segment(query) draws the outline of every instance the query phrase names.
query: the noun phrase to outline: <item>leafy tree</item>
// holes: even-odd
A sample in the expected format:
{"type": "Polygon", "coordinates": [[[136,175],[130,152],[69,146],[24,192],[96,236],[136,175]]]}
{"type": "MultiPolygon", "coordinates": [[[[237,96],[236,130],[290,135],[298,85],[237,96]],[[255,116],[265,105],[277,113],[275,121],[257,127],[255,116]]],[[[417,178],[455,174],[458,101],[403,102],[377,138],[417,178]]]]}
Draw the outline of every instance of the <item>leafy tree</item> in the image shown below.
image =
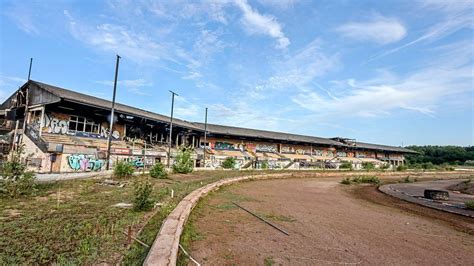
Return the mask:
{"type": "Polygon", "coordinates": [[[123,178],[132,176],[135,170],[135,167],[129,162],[124,161],[120,161],[116,163],[114,167],[114,176],[119,178],[123,178]]]}
{"type": "Polygon", "coordinates": [[[236,164],[236,162],[235,158],[231,157],[227,157],[221,164],[222,167],[226,169],[234,169],[236,164]]]}
{"type": "Polygon", "coordinates": [[[161,162],[157,162],[150,170],[150,176],[154,178],[158,178],[162,179],[167,178],[167,173],[162,163],[161,162]]]}
{"type": "Polygon", "coordinates": [[[452,165],[463,164],[467,161],[474,160],[474,146],[467,147],[453,146],[409,146],[405,148],[407,148],[418,152],[418,154],[410,154],[406,156],[406,161],[411,165],[427,163],[431,163],[435,165],[439,165],[445,163],[451,164],[452,165]]]}
{"type": "Polygon", "coordinates": [[[342,162],[340,166],[338,167],[341,169],[347,169],[352,170],[353,168],[352,163],[348,162],[342,162]]]}
{"type": "Polygon", "coordinates": [[[134,210],[139,211],[145,211],[151,209],[153,206],[153,202],[150,198],[150,196],[153,190],[153,188],[150,182],[146,180],[140,180],[135,182],[134,187],[134,197],[133,204],[134,210]]]}
{"type": "Polygon", "coordinates": [[[35,184],[36,177],[33,171],[26,171],[26,165],[21,162],[21,155],[25,147],[21,146],[12,154],[11,160],[6,162],[1,165],[0,170],[0,176],[4,179],[0,179],[0,195],[4,195],[12,198],[16,198],[21,196],[32,195],[36,190],[36,182],[35,184]]]}
{"type": "Polygon", "coordinates": [[[181,173],[185,174],[190,173],[193,171],[193,161],[191,156],[192,152],[192,149],[186,148],[181,148],[183,149],[179,150],[174,162],[173,167],[173,171],[176,173],[181,173]]]}
{"type": "Polygon", "coordinates": [[[363,162],[362,165],[363,169],[367,170],[371,170],[375,169],[375,165],[373,163],[369,162],[363,162]]]}

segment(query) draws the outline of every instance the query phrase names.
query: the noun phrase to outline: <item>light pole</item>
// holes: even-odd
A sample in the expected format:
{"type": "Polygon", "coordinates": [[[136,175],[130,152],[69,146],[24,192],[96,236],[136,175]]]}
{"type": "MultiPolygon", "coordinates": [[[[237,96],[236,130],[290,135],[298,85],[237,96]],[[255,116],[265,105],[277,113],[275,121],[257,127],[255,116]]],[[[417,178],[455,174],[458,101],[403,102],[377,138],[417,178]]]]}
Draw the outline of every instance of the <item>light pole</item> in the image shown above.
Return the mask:
{"type": "Polygon", "coordinates": [[[173,119],[174,103],[174,99],[175,95],[178,96],[179,96],[178,94],[170,90],[169,90],[172,95],[171,113],[170,120],[170,128],[169,139],[168,156],[167,163],[167,167],[170,168],[171,146],[172,146],[172,135],[173,119]]]}
{"type": "Polygon", "coordinates": [[[107,138],[107,155],[106,166],[106,170],[109,170],[110,166],[110,160],[111,140],[112,135],[114,120],[114,113],[116,92],[118,73],[120,56],[118,54],[116,57],[116,62],[115,75],[113,93],[112,103],[110,119],[109,124],[110,122],[109,132],[107,138]]]}
{"type": "Polygon", "coordinates": [[[203,152],[204,158],[204,168],[206,168],[206,157],[207,141],[207,119],[208,113],[208,109],[206,106],[205,111],[205,118],[204,135],[204,154],[203,152]]]}

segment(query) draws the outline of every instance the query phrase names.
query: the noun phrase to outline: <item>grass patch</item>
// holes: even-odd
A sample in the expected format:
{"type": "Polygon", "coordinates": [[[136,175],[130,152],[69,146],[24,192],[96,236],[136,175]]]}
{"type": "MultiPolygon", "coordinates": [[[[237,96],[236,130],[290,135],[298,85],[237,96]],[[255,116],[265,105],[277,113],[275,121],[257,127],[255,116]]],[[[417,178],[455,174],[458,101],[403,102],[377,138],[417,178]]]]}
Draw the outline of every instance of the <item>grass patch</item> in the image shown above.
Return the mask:
{"type": "Polygon", "coordinates": [[[474,200],[471,200],[466,202],[465,201],[465,205],[467,209],[474,210],[474,200]]]}
{"type": "Polygon", "coordinates": [[[361,176],[354,176],[351,178],[347,177],[340,181],[341,184],[349,185],[352,184],[380,184],[381,182],[379,178],[376,176],[365,175],[361,176]]]}
{"type": "Polygon", "coordinates": [[[267,266],[271,266],[275,264],[274,259],[273,261],[273,257],[269,256],[271,257],[266,257],[264,260],[264,265],[267,266]]]}

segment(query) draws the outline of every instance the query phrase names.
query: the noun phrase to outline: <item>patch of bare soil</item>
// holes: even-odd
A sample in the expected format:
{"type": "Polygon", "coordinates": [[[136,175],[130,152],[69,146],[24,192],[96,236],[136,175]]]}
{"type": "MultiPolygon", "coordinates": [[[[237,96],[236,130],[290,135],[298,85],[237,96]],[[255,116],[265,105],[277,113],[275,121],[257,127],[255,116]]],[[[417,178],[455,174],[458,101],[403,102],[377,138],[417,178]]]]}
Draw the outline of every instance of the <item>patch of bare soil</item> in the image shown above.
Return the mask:
{"type": "MultiPolygon", "coordinates": [[[[194,237],[189,251],[195,259],[203,264],[214,265],[296,264],[300,265],[329,264],[457,264],[470,264],[474,259],[474,237],[458,227],[450,226],[431,217],[409,211],[401,210],[389,200],[379,198],[373,186],[346,186],[338,184],[339,178],[319,178],[317,179],[294,179],[257,181],[233,185],[212,194],[201,202],[190,218],[198,237],[194,237]],[[236,202],[244,207],[257,213],[288,232],[289,236],[278,231],[231,203],[236,202]]],[[[465,220],[465,226],[472,226],[472,221],[465,220]]]]}
{"type": "Polygon", "coordinates": [[[374,186],[356,186],[346,190],[356,198],[365,200],[379,205],[397,209],[411,214],[421,216],[429,219],[435,222],[441,223],[450,226],[459,231],[472,235],[474,235],[474,219],[464,216],[446,212],[419,205],[402,200],[385,194],[381,192],[374,186]]]}
{"type": "Polygon", "coordinates": [[[448,187],[449,190],[454,191],[458,191],[462,193],[473,195],[474,195],[474,181],[470,179],[467,180],[462,182],[461,182],[458,184],[448,187]]]}

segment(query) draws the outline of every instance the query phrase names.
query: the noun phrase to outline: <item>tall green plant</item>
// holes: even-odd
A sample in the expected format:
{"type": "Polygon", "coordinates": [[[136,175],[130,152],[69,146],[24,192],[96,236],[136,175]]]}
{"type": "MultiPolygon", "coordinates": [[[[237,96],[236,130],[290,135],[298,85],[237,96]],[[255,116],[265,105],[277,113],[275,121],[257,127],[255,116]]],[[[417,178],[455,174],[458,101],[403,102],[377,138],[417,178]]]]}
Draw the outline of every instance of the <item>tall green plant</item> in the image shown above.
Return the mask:
{"type": "Polygon", "coordinates": [[[36,178],[34,172],[30,171],[26,171],[26,165],[21,162],[21,155],[25,147],[21,146],[16,149],[13,153],[11,159],[3,164],[0,168],[0,175],[2,179],[0,179],[0,194],[6,196],[13,198],[34,194],[36,190],[36,184],[35,182],[36,178]]]}
{"type": "Polygon", "coordinates": [[[135,170],[135,167],[129,162],[124,161],[120,161],[116,163],[114,167],[114,176],[119,178],[123,178],[132,176],[135,170]]]}
{"type": "Polygon", "coordinates": [[[150,198],[153,188],[150,182],[146,180],[140,180],[135,182],[134,187],[134,197],[133,204],[134,210],[139,211],[145,211],[151,209],[153,206],[153,202],[150,198]]]}
{"type": "Polygon", "coordinates": [[[173,167],[173,171],[176,173],[182,173],[184,174],[191,173],[193,170],[192,149],[187,148],[183,148],[179,150],[174,162],[173,167]]]}
{"type": "Polygon", "coordinates": [[[150,176],[154,178],[158,178],[162,179],[167,178],[167,173],[162,163],[161,162],[157,162],[150,170],[150,176]]]}
{"type": "Polygon", "coordinates": [[[236,164],[236,162],[235,158],[231,157],[227,157],[221,164],[222,167],[226,169],[234,169],[236,164]]]}

